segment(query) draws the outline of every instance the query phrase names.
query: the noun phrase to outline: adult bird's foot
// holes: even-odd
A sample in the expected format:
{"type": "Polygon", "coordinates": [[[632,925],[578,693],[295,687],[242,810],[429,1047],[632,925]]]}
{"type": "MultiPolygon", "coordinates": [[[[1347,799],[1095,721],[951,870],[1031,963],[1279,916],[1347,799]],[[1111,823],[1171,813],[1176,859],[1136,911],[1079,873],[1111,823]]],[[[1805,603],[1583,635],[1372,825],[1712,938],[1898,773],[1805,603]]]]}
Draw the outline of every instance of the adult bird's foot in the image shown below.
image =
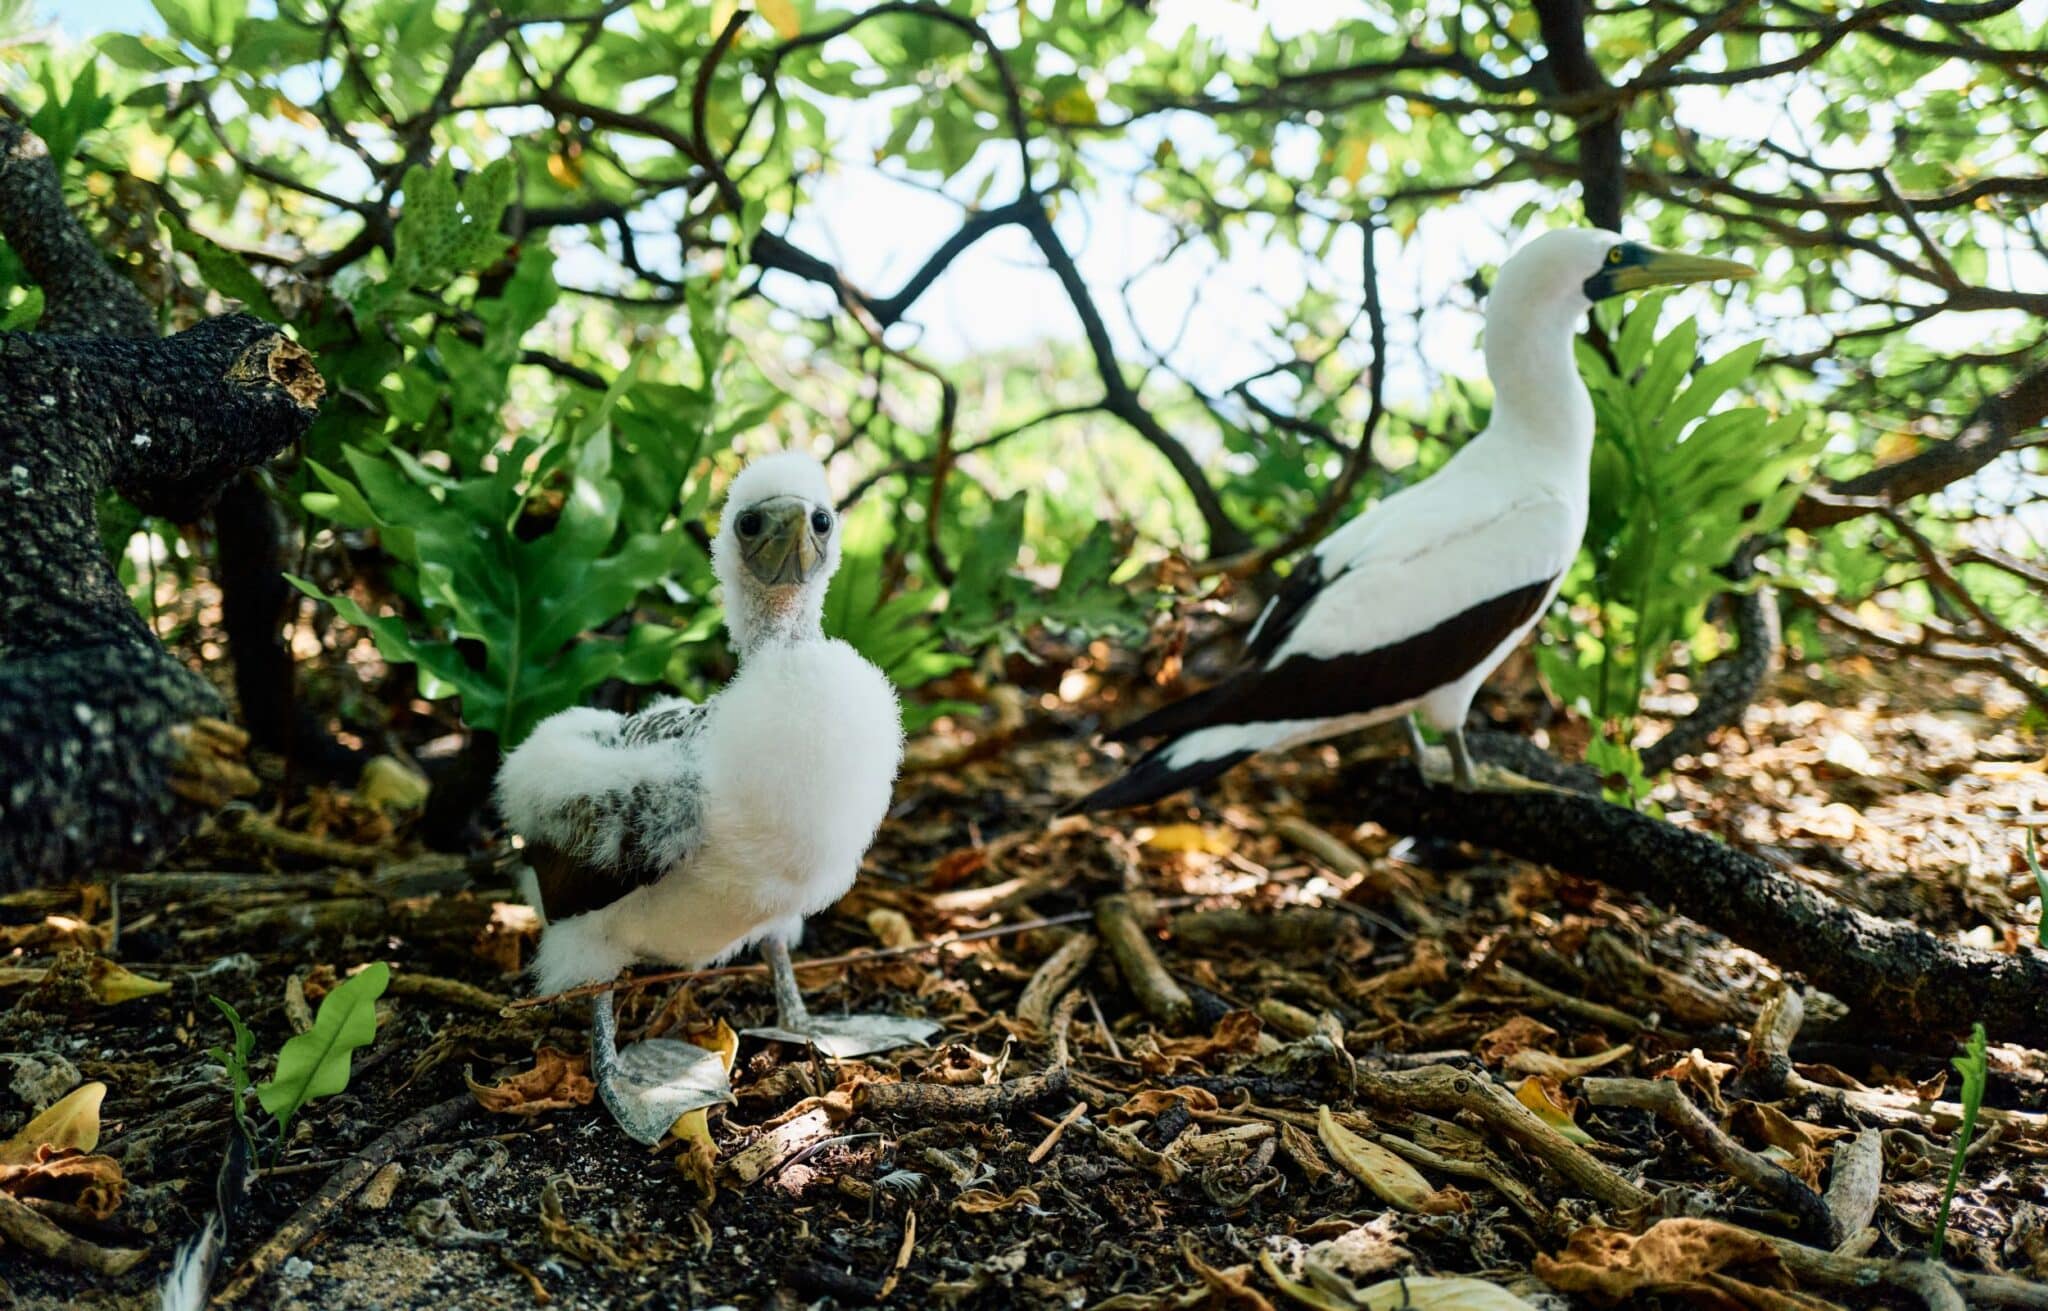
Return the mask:
{"type": "Polygon", "coordinates": [[[835,1017],[783,1016],[775,1026],[744,1030],[747,1036],[814,1046],[820,1053],[835,1059],[848,1059],[909,1046],[924,1045],[944,1027],[936,1022],[904,1016],[876,1014],[835,1017]]]}
{"type": "Polygon", "coordinates": [[[601,1100],[627,1135],[649,1147],[660,1142],[684,1114],[704,1107],[735,1101],[723,1056],[716,1052],[674,1039],[648,1039],[617,1049],[611,994],[605,993],[593,1000],[591,1067],[601,1100]]]}
{"type": "Polygon", "coordinates": [[[1469,780],[1458,785],[1462,791],[1480,793],[1526,794],[1539,793],[1573,795],[1570,790],[1522,775],[1499,765],[1488,763],[1474,763],[1469,780]]]}
{"type": "Polygon", "coordinates": [[[1453,751],[1441,746],[1428,746],[1415,755],[1416,766],[1425,781],[1433,786],[1446,786],[1467,794],[1486,793],[1511,794],[1545,793],[1569,794],[1569,790],[1527,777],[1497,764],[1466,760],[1462,769],[1453,751]]]}

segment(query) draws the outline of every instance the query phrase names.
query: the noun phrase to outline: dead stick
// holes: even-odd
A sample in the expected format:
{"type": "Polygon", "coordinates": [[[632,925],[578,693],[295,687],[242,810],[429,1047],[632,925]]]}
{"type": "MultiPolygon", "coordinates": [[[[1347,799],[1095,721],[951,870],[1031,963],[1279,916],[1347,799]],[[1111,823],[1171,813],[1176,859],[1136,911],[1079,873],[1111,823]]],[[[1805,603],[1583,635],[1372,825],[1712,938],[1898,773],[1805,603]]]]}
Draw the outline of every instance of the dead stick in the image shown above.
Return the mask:
{"type": "Polygon", "coordinates": [[[28,1253],[109,1277],[124,1274],[149,1254],[144,1250],[104,1247],[72,1235],[9,1193],[0,1192],[0,1238],[28,1253]]]}
{"type": "Polygon", "coordinates": [[[319,1232],[330,1217],[393,1158],[418,1146],[423,1139],[458,1122],[475,1104],[466,1091],[411,1116],[385,1133],[341,1166],[283,1225],[252,1253],[236,1278],[214,1299],[213,1306],[229,1306],[248,1294],[273,1270],[319,1232]]]}
{"type": "Polygon", "coordinates": [[[1874,1283],[1884,1282],[1920,1295],[1930,1307],[1999,1306],[2048,1311],[2048,1285],[2015,1277],[1959,1271],[1940,1263],[1915,1260],[1893,1260],[1836,1254],[1768,1234],[1758,1233],[1776,1252],[1790,1273],[1802,1281],[1865,1289],[1874,1283]],[[1935,1284],[1946,1285],[1946,1297],[1934,1289],[1935,1284]]]}
{"type": "Polygon", "coordinates": [[[1149,1015],[1173,1031],[1185,1028],[1193,1022],[1196,1012],[1194,1001],[1163,966],[1151,945],[1129,896],[1118,894],[1102,898],[1095,905],[1096,928],[1111,955],[1124,982],[1149,1015]]]}
{"type": "Polygon", "coordinates": [[[1020,995],[1016,1008],[1018,1018],[1042,1033],[1049,1027],[1052,1007],[1079,979],[1094,955],[1099,941],[1093,933],[1082,932],[1073,936],[1048,958],[1033,975],[1020,995]]]}
{"type": "Polygon", "coordinates": [[[1453,1119],[1466,1113],[1475,1116],[1490,1130],[1529,1151],[1588,1196],[1620,1210],[1640,1210],[1654,1205],[1656,1198],[1560,1134],[1489,1079],[1445,1064],[1404,1071],[1356,1071],[1357,1093],[1376,1103],[1453,1119]]]}
{"type": "Polygon", "coordinates": [[[1652,1112],[1710,1161],[1796,1217],[1803,1231],[1833,1246],[1844,1236],[1835,1230],[1834,1219],[1820,1196],[1797,1176],[1736,1142],[1690,1101],[1676,1081],[1623,1078],[1587,1078],[1579,1085],[1590,1104],[1601,1106],[1623,1106],[1652,1112]]]}
{"type": "Polygon", "coordinates": [[[1834,1150],[1828,1187],[1823,1199],[1834,1222],[1837,1245],[1858,1234],[1871,1224],[1878,1204],[1883,1172],[1882,1132],[1872,1128],[1862,1130],[1852,1139],[1834,1150]]]}
{"type": "Polygon", "coordinates": [[[1790,1048],[1804,1021],[1804,1002],[1800,989],[1789,983],[1781,983],[1762,1008],[1754,1027],[1744,1061],[1741,1078],[1746,1094],[1765,1100],[1781,1096],[1792,1071],[1790,1048]]]}
{"type": "Polygon", "coordinates": [[[992,1086],[963,1086],[917,1083],[873,1083],[860,1085],[855,1095],[855,1110],[859,1114],[946,1120],[1003,1118],[1017,1110],[1067,1093],[1072,1078],[1066,1066],[1056,1066],[1042,1073],[1022,1077],[992,1086]]]}

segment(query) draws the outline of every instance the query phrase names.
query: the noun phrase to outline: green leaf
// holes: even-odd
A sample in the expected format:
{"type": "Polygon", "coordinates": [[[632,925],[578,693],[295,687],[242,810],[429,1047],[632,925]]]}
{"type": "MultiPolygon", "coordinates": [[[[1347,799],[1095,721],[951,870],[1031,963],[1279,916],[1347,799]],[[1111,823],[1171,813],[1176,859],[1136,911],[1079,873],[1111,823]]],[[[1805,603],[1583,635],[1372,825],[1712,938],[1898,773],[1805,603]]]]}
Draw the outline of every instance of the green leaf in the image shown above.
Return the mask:
{"type": "Polygon", "coordinates": [[[352,1052],[374,1040],[376,1033],[375,1003],[389,985],[390,969],[384,962],[374,962],[332,989],[322,1000],[311,1029],[288,1040],[279,1051],[275,1076],[255,1089],[260,1103],[279,1123],[280,1142],[286,1137],[293,1117],[311,1100],[345,1091],[350,1078],[352,1052]]]}
{"type": "Polygon", "coordinates": [[[31,331],[39,321],[45,307],[45,295],[40,287],[29,287],[20,302],[0,312],[0,331],[31,331]]]}
{"type": "Polygon", "coordinates": [[[132,33],[108,33],[98,40],[99,51],[121,67],[140,72],[155,72],[182,66],[180,61],[174,60],[132,33]]]}
{"type": "Polygon", "coordinates": [[[1982,1023],[1976,1023],[1963,1055],[1952,1058],[1951,1064],[1962,1079],[1961,1101],[1963,1113],[1935,1227],[1930,1243],[1930,1256],[1937,1262],[1942,1259],[1946,1230],[1955,1193],[1958,1187],[1988,1080],[1987,1035],[1982,1023]]]}
{"type": "Polygon", "coordinates": [[[253,313],[272,323],[282,324],[284,319],[264,285],[238,255],[220,246],[209,238],[186,227],[167,211],[162,220],[175,249],[193,258],[207,286],[224,297],[241,302],[253,313]]]}

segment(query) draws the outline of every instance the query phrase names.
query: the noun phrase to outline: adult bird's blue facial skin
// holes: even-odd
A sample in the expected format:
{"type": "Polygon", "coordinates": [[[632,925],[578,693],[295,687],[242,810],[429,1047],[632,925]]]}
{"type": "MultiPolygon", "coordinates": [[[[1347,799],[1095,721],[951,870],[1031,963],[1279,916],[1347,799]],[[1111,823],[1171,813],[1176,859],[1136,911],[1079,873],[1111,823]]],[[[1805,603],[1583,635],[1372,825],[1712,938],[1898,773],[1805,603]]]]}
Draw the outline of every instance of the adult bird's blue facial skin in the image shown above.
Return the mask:
{"type": "Polygon", "coordinates": [[[829,508],[814,506],[799,496],[781,495],[738,509],[733,526],[743,563],[759,584],[772,587],[801,585],[817,572],[828,556],[828,539],[835,526],[835,517],[829,508]]]}
{"type": "Polygon", "coordinates": [[[1583,288],[1588,300],[1597,301],[1617,295],[1656,286],[1676,285],[1724,279],[1743,279],[1755,276],[1756,269],[1740,262],[1664,251],[1631,242],[1623,242],[1609,249],[1600,271],[1584,281],[1583,288]]]}

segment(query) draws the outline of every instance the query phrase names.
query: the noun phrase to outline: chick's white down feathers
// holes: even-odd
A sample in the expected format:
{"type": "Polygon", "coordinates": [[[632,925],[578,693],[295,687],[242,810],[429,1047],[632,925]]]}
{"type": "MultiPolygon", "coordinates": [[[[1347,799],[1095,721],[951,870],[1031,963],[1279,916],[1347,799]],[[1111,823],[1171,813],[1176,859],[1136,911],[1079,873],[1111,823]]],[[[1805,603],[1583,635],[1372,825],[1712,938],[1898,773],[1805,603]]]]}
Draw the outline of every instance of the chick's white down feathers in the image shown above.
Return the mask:
{"type": "Polygon", "coordinates": [[[631,963],[710,966],[771,935],[793,943],[805,918],[844,895],[887,809],[902,750],[900,711],[894,689],[884,675],[849,646],[818,632],[823,593],[838,559],[836,522],[822,567],[795,587],[756,586],[737,557],[731,524],[737,510],[789,495],[830,512],[832,503],[822,470],[805,455],[785,454],[755,461],[733,482],[714,553],[741,667],[731,682],[690,716],[687,702],[663,701],[631,718],[592,708],[565,711],[544,722],[504,763],[498,782],[501,813],[513,830],[568,852],[600,879],[626,859],[660,865],[663,874],[598,908],[548,923],[532,968],[534,985],[544,993],[609,979],[631,963]],[[662,715],[662,735],[643,740],[638,729],[662,715]]]}

